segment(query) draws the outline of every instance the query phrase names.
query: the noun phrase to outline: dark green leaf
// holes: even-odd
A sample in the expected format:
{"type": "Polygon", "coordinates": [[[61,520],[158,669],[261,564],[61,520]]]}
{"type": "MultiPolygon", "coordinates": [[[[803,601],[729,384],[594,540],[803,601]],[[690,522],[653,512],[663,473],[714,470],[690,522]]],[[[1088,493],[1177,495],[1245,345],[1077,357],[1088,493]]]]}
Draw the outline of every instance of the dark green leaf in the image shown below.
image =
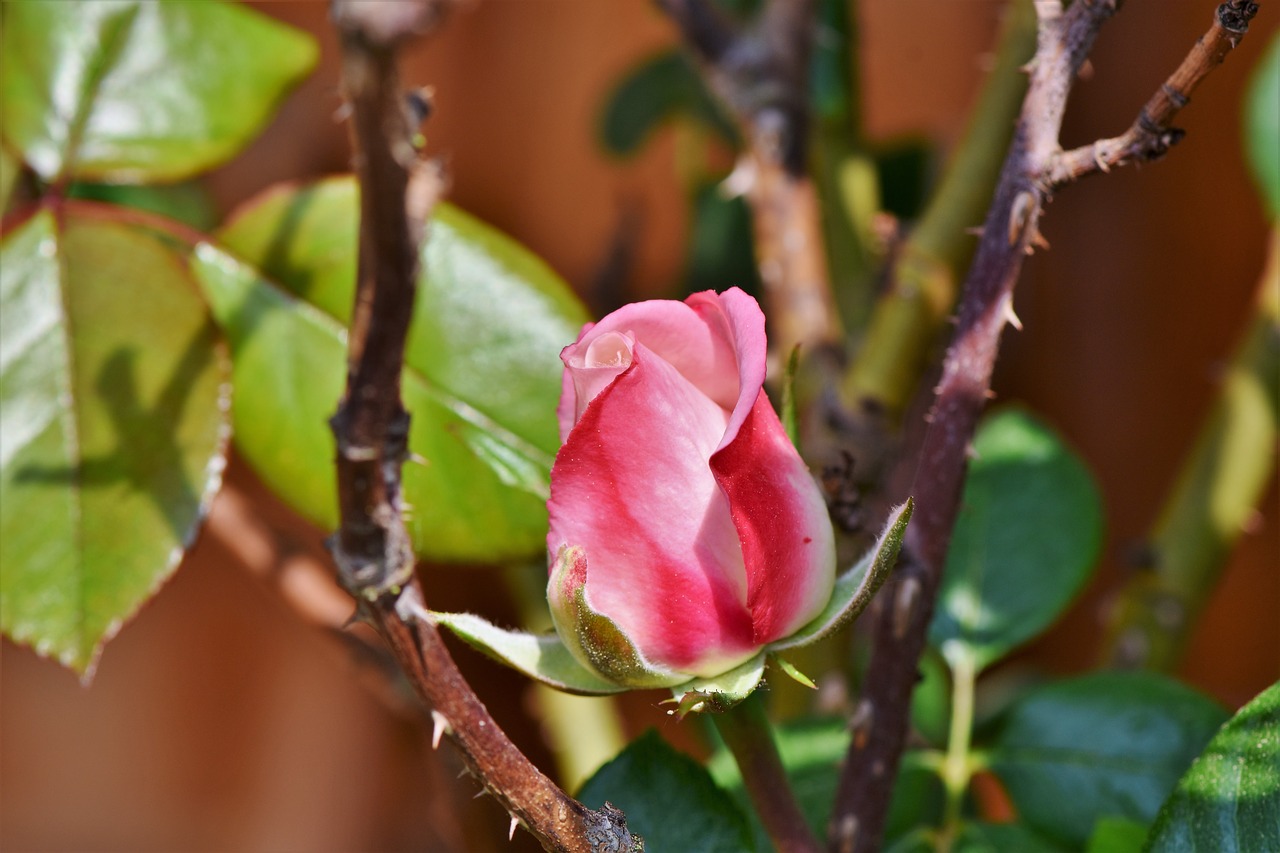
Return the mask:
{"type": "Polygon", "coordinates": [[[911,711],[912,725],[929,743],[940,748],[945,748],[949,734],[952,688],[949,671],[945,662],[936,651],[927,648],[919,663],[920,677],[912,694],[911,711]]]}
{"type": "Polygon", "coordinates": [[[1145,849],[1159,851],[1280,851],[1280,681],[1242,708],[1213,738],[1162,808],[1145,849]]]}
{"type": "Polygon", "coordinates": [[[179,180],[229,159],[260,131],[282,96],[313,66],[318,52],[310,38],[237,4],[195,0],[144,3],[137,0],[62,0],[53,3],[6,3],[0,58],[0,77],[5,85],[0,125],[6,141],[47,181],[67,177],[129,183],[179,180]]]}
{"type": "Polygon", "coordinates": [[[1029,828],[1015,823],[1000,824],[979,822],[965,824],[952,849],[956,853],[1017,853],[1064,853],[1063,849],[1040,836],[1029,828]]]}
{"type": "MultiPolygon", "coordinates": [[[[567,286],[527,250],[454,208],[440,206],[429,230],[419,294],[406,352],[405,396],[412,418],[410,449],[420,461],[405,468],[405,494],[411,507],[410,528],[420,554],[436,560],[496,560],[528,556],[544,548],[548,473],[560,440],[555,413],[561,382],[560,349],[574,340],[587,316],[567,286]]],[[[336,523],[331,440],[325,421],[335,408],[345,374],[343,327],[350,315],[355,276],[357,190],[354,181],[342,177],[308,187],[269,191],[242,211],[219,236],[242,261],[234,262],[209,245],[199,265],[218,318],[232,339],[237,382],[237,445],[261,475],[295,507],[325,525],[336,523]]]]}
{"type": "Polygon", "coordinates": [[[1050,430],[1025,413],[1011,410],[992,415],[979,428],[974,444],[976,455],[965,482],[962,507],[949,550],[945,576],[930,634],[931,642],[946,655],[968,652],[980,670],[1051,625],[1086,582],[1101,543],[1102,519],[1099,494],[1085,466],[1050,430]]]}
{"type": "MultiPolygon", "coordinates": [[[[797,800],[810,826],[819,837],[825,837],[827,821],[838,784],[840,763],[848,750],[850,739],[847,718],[827,718],[786,723],[774,729],[778,748],[797,800]]],[[[885,836],[893,839],[937,815],[942,804],[942,787],[935,774],[926,767],[917,753],[908,751],[896,781],[885,836]]],[[[765,851],[773,849],[752,811],[734,759],[724,748],[719,748],[708,762],[708,768],[719,785],[733,795],[751,818],[759,850],[765,851]]]]}
{"type": "Polygon", "coordinates": [[[644,837],[647,851],[655,853],[748,853],[755,849],[746,819],[728,795],[717,787],[706,770],[691,758],[674,750],[655,732],[650,730],[635,741],[584,784],[577,798],[589,807],[598,808],[608,801],[626,813],[628,828],[644,837]]]}
{"type": "Polygon", "coordinates": [[[1265,204],[1273,221],[1280,218],[1280,33],[1275,33],[1265,55],[1254,70],[1245,105],[1246,146],[1255,179],[1258,184],[1265,204]]]}
{"type": "Polygon", "coordinates": [[[1138,853],[1142,848],[1148,832],[1147,824],[1129,819],[1108,817],[1100,819],[1095,826],[1084,853],[1138,853]]]}
{"type": "Polygon", "coordinates": [[[190,226],[201,231],[207,231],[213,228],[218,219],[212,198],[200,184],[192,182],[155,186],[140,185],[77,183],[70,186],[68,197],[103,202],[147,211],[190,226]]]}
{"type": "Polygon", "coordinates": [[[681,50],[666,50],[644,61],[617,85],[608,97],[600,121],[601,140],[608,151],[620,156],[628,156],[637,152],[647,137],[662,123],[678,116],[688,117],[701,122],[733,144],[736,140],[736,132],[707,92],[699,74],[681,50]]]}
{"type": "Polygon", "coordinates": [[[175,570],[220,482],[225,452],[228,365],[205,307],[180,258],[156,238],[126,226],[69,215],[59,227],[50,213],[41,213],[5,238],[0,251],[0,548],[0,625],[5,633],[89,677],[102,647],[175,570]]]}
{"type": "Polygon", "coordinates": [[[691,293],[709,289],[723,290],[729,283],[738,287],[758,298],[762,290],[754,254],[751,215],[742,197],[727,198],[718,183],[709,183],[697,189],[692,198],[691,222],[686,264],[685,287],[691,293]]]}
{"type": "Polygon", "coordinates": [[[1146,822],[1153,820],[1163,800],[1226,715],[1218,705],[1192,689],[1155,673],[1096,673],[1034,690],[1013,706],[990,754],[990,766],[1003,782],[1025,824],[1056,839],[1082,847],[1099,818],[1111,816],[1146,822]]]}

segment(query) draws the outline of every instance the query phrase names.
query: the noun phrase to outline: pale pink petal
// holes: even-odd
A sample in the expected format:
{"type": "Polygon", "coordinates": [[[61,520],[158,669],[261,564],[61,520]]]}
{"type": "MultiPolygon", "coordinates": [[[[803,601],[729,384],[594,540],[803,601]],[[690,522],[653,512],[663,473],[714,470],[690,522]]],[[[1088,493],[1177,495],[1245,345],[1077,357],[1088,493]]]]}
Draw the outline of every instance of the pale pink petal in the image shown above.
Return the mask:
{"type": "Polygon", "coordinates": [[[742,547],[748,584],[747,603],[753,623],[755,643],[764,644],[789,635],[815,617],[829,600],[836,575],[834,537],[821,494],[784,430],[766,395],[761,390],[740,424],[734,439],[714,454],[710,463],[718,483],[727,497],[742,547]]]}
{"type": "Polygon", "coordinates": [[[726,334],[728,328],[713,291],[693,295],[686,302],[654,300],[626,305],[610,314],[581,335],[576,343],[565,349],[561,357],[566,361],[597,338],[610,332],[628,333],[673,367],[704,394],[727,410],[732,410],[739,396],[735,347],[726,334]]]}
{"type": "Polygon", "coordinates": [[[738,395],[732,405],[732,415],[724,435],[717,449],[725,447],[733,440],[755,404],[765,381],[767,368],[767,344],[764,315],[755,299],[735,287],[717,296],[708,292],[693,295],[690,301],[708,297],[714,300],[727,336],[734,349],[739,382],[738,395]]]}
{"type": "Polygon", "coordinates": [[[755,649],[741,549],[729,506],[707,463],[724,432],[729,414],[651,350],[639,333],[630,365],[590,402],[557,457],[551,478],[549,553],[556,554],[567,545],[585,549],[591,605],[612,619],[654,663],[699,675],[715,675],[748,658],[755,649]]]}

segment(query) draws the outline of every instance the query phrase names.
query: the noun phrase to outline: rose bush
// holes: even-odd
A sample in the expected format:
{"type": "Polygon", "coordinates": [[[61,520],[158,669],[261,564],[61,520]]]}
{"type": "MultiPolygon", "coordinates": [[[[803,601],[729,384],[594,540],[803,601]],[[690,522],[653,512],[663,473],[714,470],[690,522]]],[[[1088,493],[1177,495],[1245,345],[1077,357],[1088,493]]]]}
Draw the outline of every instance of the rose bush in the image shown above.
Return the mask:
{"type": "Polygon", "coordinates": [[[765,319],[755,300],[735,287],[722,294],[699,292],[683,302],[659,300],[628,305],[587,327],[561,354],[565,369],[559,415],[562,444],[551,473],[548,596],[557,632],[574,657],[607,680],[626,687],[668,686],[723,673],[758,654],[763,647],[792,634],[818,616],[831,599],[835,577],[835,546],[825,503],[762,388],[766,373],[765,319]]]}

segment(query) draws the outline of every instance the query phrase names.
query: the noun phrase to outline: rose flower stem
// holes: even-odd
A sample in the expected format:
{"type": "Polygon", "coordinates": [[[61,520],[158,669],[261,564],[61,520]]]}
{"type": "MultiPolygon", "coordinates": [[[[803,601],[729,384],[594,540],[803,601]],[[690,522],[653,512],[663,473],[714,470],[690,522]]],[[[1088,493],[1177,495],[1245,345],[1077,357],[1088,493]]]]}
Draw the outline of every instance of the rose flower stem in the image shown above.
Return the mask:
{"type": "Polygon", "coordinates": [[[757,691],[726,712],[710,715],[724,742],[734,757],[752,803],[766,831],[779,853],[820,853],[822,847],[811,831],[794,796],[774,740],[761,693],[757,691]]]}

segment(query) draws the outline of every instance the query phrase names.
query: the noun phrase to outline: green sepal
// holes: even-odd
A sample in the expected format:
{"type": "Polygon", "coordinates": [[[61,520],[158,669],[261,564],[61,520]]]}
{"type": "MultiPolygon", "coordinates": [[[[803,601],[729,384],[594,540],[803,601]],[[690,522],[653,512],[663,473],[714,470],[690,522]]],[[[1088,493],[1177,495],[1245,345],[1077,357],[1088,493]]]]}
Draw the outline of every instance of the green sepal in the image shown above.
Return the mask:
{"type": "Polygon", "coordinates": [[[690,712],[725,712],[748,697],[760,684],[764,676],[765,654],[760,653],[732,670],[710,678],[698,678],[673,688],[673,702],[678,706],[670,713],[681,719],[690,712]]]}
{"type": "Polygon", "coordinates": [[[436,625],[447,629],[460,639],[495,660],[558,690],[582,695],[604,695],[621,692],[628,688],[607,681],[578,662],[560,638],[554,634],[539,635],[501,628],[476,615],[464,613],[446,613],[430,611],[429,618],[436,625]]]}
{"type": "Polygon", "coordinates": [[[817,690],[817,686],[813,679],[808,676],[800,670],[793,664],[777,655],[769,655],[771,662],[789,677],[798,683],[808,688],[817,690]]]}
{"type": "Polygon", "coordinates": [[[767,648],[772,651],[808,645],[833,633],[846,623],[856,618],[867,606],[875,593],[887,578],[895,563],[914,507],[913,499],[908,498],[906,502],[892,509],[884,529],[874,546],[852,569],[837,578],[831,598],[824,610],[813,620],[794,634],[771,644],[767,648]]]}
{"type": "Polygon", "coordinates": [[[578,661],[610,682],[632,689],[670,687],[689,681],[689,674],[664,668],[649,662],[622,629],[613,619],[597,611],[588,600],[585,581],[587,569],[585,551],[579,547],[565,547],[560,550],[551,573],[548,596],[553,621],[568,650],[578,661]]]}

